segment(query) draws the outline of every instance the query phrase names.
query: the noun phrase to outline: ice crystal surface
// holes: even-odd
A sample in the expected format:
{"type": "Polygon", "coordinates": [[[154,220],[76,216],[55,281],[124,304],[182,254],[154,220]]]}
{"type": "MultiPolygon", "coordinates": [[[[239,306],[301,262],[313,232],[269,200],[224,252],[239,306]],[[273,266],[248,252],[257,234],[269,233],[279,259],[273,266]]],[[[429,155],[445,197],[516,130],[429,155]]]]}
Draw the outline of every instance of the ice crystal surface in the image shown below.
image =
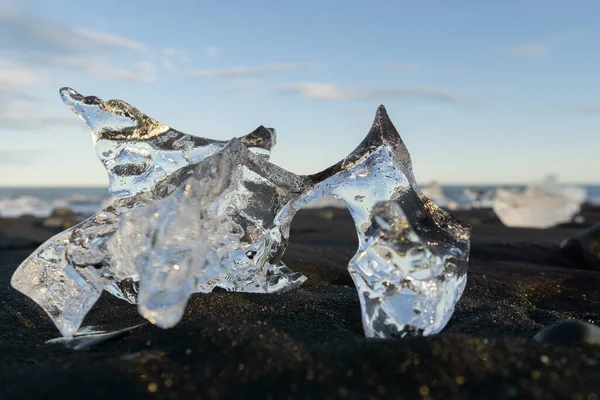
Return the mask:
{"type": "Polygon", "coordinates": [[[172,327],[182,319],[188,298],[195,292],[211,292],[216,286],[232,291],[275,293],[298,287],[306,278],[290,270],[280,261],[288,243],[291,221],[298,210],[314,200],[332,196],[342,200],[354,218],[360,246],[348,267],[359,293],[365,334],[371,338],[437,333],[446,325],[465,286],[469,249],[470,228],[440,209],[421,193],[415,182],[409,153],[382,106],[378,110],[372,128],[361,144],[347,158],[315,175],[296,175],[270,163],[265,156],[274,142],[274,131],[262,128],[243,138],[220,142],[185,135],[161,124],[120,101],[103,102],[94,97],[83,97],[68,88],[60,92],[67,104],[86,120],[92,131],[98,156],[107,169],[115,202],[83,223],[52,238],[24,261],[12,277],[13,286],[33,299],[46,310],[64,336],[73,336],[103,289],[138,306],[139,313],[152,323],[165,328],[172,327]]]}
{"type": "MultiPolygon", "coordinates": [[[[79,329],[84,317],[105,290],[122,299],[133,303],[137,302],[139,275],[132,263],[121,263],[121,268],[114,268],[119,253],[111,254],[106,249],[107,242],[116,232],[121,215],[165,197],[182,183],[170,184],[168,176],[181,167],[202,161],[206,157],[222,149],[228,142],[197,137],[181,133],[157,122],[126,103],[117,100],[103,101],[94,96],[84,97],[68,87],[59,90],[63,101],[89,124],[98,157],[109,172],[110,192],[115,196],[115,202],[78,225],[54,236],[41,246],[22,263],[12,277],[11,285],[34,300],[44,309],[64,336],[71,336],[79,329]],[[131,154],[144,154],[143,160],[138,157],[134,163],[131,154]]],[[[261,158],[268,159],[271,147],[275,144],[275,130],[260,127],[253,132],[239,139],[261,158]]]]}
{"type": "MultiPolygon", "coordinates": [[[[183,133],[161,123],[144,114],[132,106],[120,100],[112,100],[104,101],[94,96],[85,97],[70,88],[62,88],[60,92],[63,102],[86,122],[90,129],[97,156],[107,170],[109,181],[109,192],[116,197],[128,197],[151,189],[157,182],[183,166],[200,162],[208,156],[222,149],[227,142],[204,138],[183,133]]],[[[276,139],[275,130],[262,127],[239,139],[253,151],[268,158],[271,149],[275,144],[276,139]]]]}

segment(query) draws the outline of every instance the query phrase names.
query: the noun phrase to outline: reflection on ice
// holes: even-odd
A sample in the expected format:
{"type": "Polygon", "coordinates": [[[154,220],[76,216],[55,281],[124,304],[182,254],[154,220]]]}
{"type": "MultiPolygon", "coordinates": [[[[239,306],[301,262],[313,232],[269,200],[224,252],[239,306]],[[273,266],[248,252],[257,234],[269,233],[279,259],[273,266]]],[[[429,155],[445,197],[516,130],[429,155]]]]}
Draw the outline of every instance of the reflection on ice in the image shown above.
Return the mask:
{"type": "Polygon", "coordinates": [[[62,344],[66,347],[75,350],[85,350],[104,342],[124,335],[132,330],[147,324],[143,323],[122,329],[108,332],[100,330],[94,330],[93,327],[85,327],[81,329],[71,337],[62,337],[48,340],[46,343],[53,344],[62,344]]]}

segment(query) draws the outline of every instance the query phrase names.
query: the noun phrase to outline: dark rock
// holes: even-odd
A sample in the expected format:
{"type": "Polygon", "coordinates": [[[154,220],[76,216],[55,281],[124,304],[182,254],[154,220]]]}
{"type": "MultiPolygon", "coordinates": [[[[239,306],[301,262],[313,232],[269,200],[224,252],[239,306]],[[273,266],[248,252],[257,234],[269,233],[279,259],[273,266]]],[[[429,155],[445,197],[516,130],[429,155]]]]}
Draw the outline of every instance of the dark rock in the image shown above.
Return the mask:
{"type": "Polygon", "coordinates": [[[565,345],[570,345],[586,343],[591,344],[600,344],[600,327],[595,325],[580,321],[567,321],[563,322],[559,322],[546,327],[539,332],[534,338],[537,342],[565,345]]]}
{"type": "Polygon", "coordinates": [[[73,216],[75,215],[74,211],[69,208],[55,208],[52,212],[51,217],[64,217],[73,216]]]}
{"type": "Polygon", "coordinates": [[[59,228],[61,227],[63,222],[63,217],[52,216],[47,218],[46,218],[42,221],[42,225],[45,227],[52,228],[59,228]]]}
{"type": "Polygon", "coordinates": [[[600,271],[600,222],[582,231],[571,238],[564,241],[561,245],[562,251],[568,263],[574,267],[580,269],[584,269],[600,271]]]}
{"type": "Polygon", "coordinates": [[[23,216],[18,218],[0,218],[0,249],[35,248],[57,233],[61,229],[51,228],[43,225],[43,221],[38,218],[27,216],[23,216]]]}

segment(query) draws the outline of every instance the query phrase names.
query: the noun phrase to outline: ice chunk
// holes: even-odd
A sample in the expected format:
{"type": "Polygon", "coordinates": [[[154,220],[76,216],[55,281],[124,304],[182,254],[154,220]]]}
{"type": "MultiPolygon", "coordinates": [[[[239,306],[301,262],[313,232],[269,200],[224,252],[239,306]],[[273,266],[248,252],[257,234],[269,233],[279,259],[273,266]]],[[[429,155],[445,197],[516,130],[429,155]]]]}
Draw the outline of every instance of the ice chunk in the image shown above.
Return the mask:
{"type": "MultiPolygon", "coordinates": [[[[60,94],[64,103],[87,123],[91,131],[97,156],[105,167],[109,178],[109,192],[116,197],[129,197],[141,192],[150,190],[157,182],[183,166],[197,163],[223,148],[227,142],[189,135],[178,131],[147,116],[134,107],[120,100],[103,101],[95,96],[84,97],[71,88],[61,88],[60,94]]],[[[253,151],[268,159],[276,140],[275,130],[261,126],[253,132],[239,139],[253,151]]]]}
{"type": "Polygon", "coordinates": [[[490,189],[478,188],[466,188],[462,191],[468,200],[467,208],[472,209],[488,208],[492,208],[493,206],[494,191],[490,189]]]}
{"type": "Polygon", "coordinates": [[[496,196],[493,201],[493,209],[497,216],[506,226],[515,227],[548,228],[561,223],[569,223],[579,211],[581,203],[561,194],[555,194],[549,193],[543,188],[539,186],[533,185],[521,193],[514,190],[511,191],[498,189],[496,196]]]}
{"type": "MultiPolygon", "coordinates": [[[[64,336],[73,336],[103,289],[131,303],[138,303],[139,312],[150,321],[164,328],[173,326],[182,318],[189,296],[194,292],[208,292],[217,286],[234,291],[276,293],[299,286],[306,278],[289,270],[280,260],[289,240],[290,224],[295,213],[306,204],[327,196],[337,197],[347,206],[354,220],[359,240],[359,249],[348,267],[359,293],[366,336],[387,337],[396,335],[437,333],[445,326],[465,285],[469,248],[469,228],[438,208],[419,191],[414,178],[409,153],[383,107],[379,108],[370,132],[353,153],[335,165],[317,174],[302,176],[283,170],[249,148],[263,140],[233,139],[207,152],[205,148],[183,162],[164,167],[162,157],[173,157],[174,145],[162,146],[166,141],[191,138],[162,125],[122,102],[84,98],[65,88],[61,93],[91,127],[97,144],[103,140],[127,154],[139,153],[140,143],[150,146],[147,169],[135,171],[135,179],[122,181],[114,203],[84,222],[56,236],[43,245],[18,268],[12,279],[13,286],[31,297],[47,311],[64,336]],[[163,173],[145,173],[155,167],[163,173]]],[[[118,157],[109,152],[101,156],[111,160],[111,166],[119,162],[118,157]]]]}
{"type": "MultiPolygon", "coordinates": [[[[179,186],[170,184],[166,178],[181,165],[196,163],[223,148],[228,142],[190,136],[169,128],[146,116],[128,104],[115,100],[104,102],[96,97],[84,97],[68,87],[59,91],[64,102],[87,122],[92,131],[97,154],[109,173],[111,192],[116,196],[115,200],[101,211],[74,227],[60,233],[43,244],[18,267],[11,280],[13,287],[30,297],[44,309],[64,336],[69,337],[75,334],[85,316],[99,297],[103,289],[122,299],[133,303],[137,302],[139,275],[133,266],[114,268],[112,258],[106,249],[106,244],[115,232],[122,214],[166,196],[179,186]],[[136,157],[143,153],[143,160],[136,157]]],[[[254,152],[267,159],[276,137],[273,129],[261,128],[239,139],[251,148],[254,152]]]]}
{"type": "Polygon", "coordinates": [[[78,330],[85,316],[99,298],[102,290],[96,288],[75,271],[73,267],[65,262],[65,251],[69,241],[70,231],[64,231],[55,236],[41,246],[24,261],[13,275],[11,279],[11,285],[16,289],[36,302],[48,314],[63,336],[72,337],[78,330]]]}
{"type": "Polygon", "coordinates": [[[113,257],[115,269],[129,269],[128,263],[133,263],[140,279],[138,301],[139,312],[152,322],[162,327],[171,327],[181,319],[189,296],[195,291],[210,292],[216,285],[236,291],[271,293],[290,289],[300,285],[306,278],[287,269],[280,262],[282,239],[274,220],[277,210],[294,196],[292,191],[296,186],[286,187],[286,183],[294,181],[295,175],[287,173],[293,180],[285,180],[277,173],[286,174],[250,152],[239,140],[234,139],[220,152],[208,158],[202,163],[180,170],[169,178],[170,186],[181,180],[180,188],[164,199],[137,209],[122,218],[118,232],[109,244],[109,252],[113,257]]]}
{"type": "Polygon", "coordinates": [[[558,179],[555,175],[549,175],[544,180],[541,185],[542,189],[547,193],[552,195],[565,197],[571,201],[576,203],[583,204],[586,199],[587,195],[587,190],[581,187],[564,185],[559,184],[558,179]]]}
{"type": "MultiPolygon", "coordinates": [[[[29,296],[46,311],[64,336],[72,336],[78,329],[86,314],[97,300],[104,289],[117,297],[135,304],[138,300],[140,272],[136,263],[128,260],[134,255],[143,254],[144,247],[132,237],[128,238],[127,233],[134,234],[127,226],[139,226],[138,231],[152,226],[153,210],[159,207],[161,212],[158,225],[164,233],[158,243],[162,249],[176,248],[174,241],[179,237],[189,240],[188,245],[195,248],[197,253],[203,240],[192,229],[195,215],[179,204],[170,210],[184,213],[176,224],[169,223],[170,214],[162,207],[171,204],[183,187],[191,168],[184,168],[155,185],[151,191],[141,193],[131,197],[116,199],[113,204],[74,227],[60,233],[46,242],[20,265],[13,275],[11,282],[14,288],[29,296]],[[120,243],[112,240],[122,216],[140,207],[144,210],[130,218],[124,218],[120,243]],[[161,203],[160,199],[166,198],[175,191],[173,195],[161,203]]],[[[263,271],[266,276],[256,277],[252,273],[244,279],[240,278],[240,285],[232,285],[233,279],[226,275],[220,280],[206,284],[194,286],[193,291],[210,292],[216,284],[231,290],[269,293],[288,290],[301,284],[306,278],[293,272],[282,264],[263,271]]],[[[231,151],[261,159],[250,151],[235,138],[236,147],[231,151]]],[[[248,194],[234,191],[236,196],[243,199],[248,194]]],[[[251,206],[260,211],[261,203],[257,202],[251,206]]],[[[243,250],[236,249],[244,259],[248,259],[243,250]]],[[[220,182],[216,179],[209,184],[213,187],[220,182]]],[[[180,265],[183,273],[184,266],[189,269],[185,263],[180,265]]],[[[151,275],[153,271],[143,270],[151,275]]],[[[199,210],[200,202],[194,209],[199,210]]],[[[235,185],[241,184],[234,180],[235,185]]]]}
{"type": "Polygon", "coordinates": [[[353,217],[358,231],[360,247],[349,268],[360,295],[366,336],[387,337],[395,335],[437,333],[445,326],[465,285],[469,246],[469,229],[440,209],[419,192],[414,179],[409,154],[382,107],[371,131],[358,148],[341,162],[317,175],[297,176],[257,157],[234,138],[221,152],[170,176],[171,182],[187,175],[186,186],[165,199],[132,212],[123,218],[117,237],[122,238],[111,254],[122,253],[119,258],[136,260],[138,271],[149,267],[152,273],[147,277],[140,271],[140,311],[153,322],[165,327],[172,326],[180,318],[191,291],[183,286],[187,280],[199,284],[198,291],[209,291],[216,285],[232,290],[270,292],[290,276],[282,273],[274,282],[269,271],[282,269],[281,258],[288,241],[290,223],[295,213],[306,204],[326,196],[336,196],[345,203],[353,217]],[[153,292],[176,291],[176,295],[162,296],[148,308],[141,296],[146,286],[153,292]],[[165,234],[174,220],[181,230],[182,241],[174,245],[169,243],[174,234],[165,234]],[[188,257],[197,248],[196,261],[190,264],[188,257]],[[131,245],[123,246],[123,241],[131,241],[131,245]],[[173,251],[178,256],[171,260],[173,251]]]}
{"type": "MultiPolygon", "coordinates": [[[[115,232],[120,214],[127,210],[127,205],[120,200],[81,223],[56,235],[43,244],[20,265],[12,276],[11,285],[31,298],[48,313],[63,336],[70,337],[76,333],[87,313],[98,299],[104,287],[112,282],[119,282],[134,273],[115,276],[104,275],[103,266],[110,262],[105,250],[106,240],[115,232]]],[[[141,202],[131,204],[139,207],[141,202]]]]}
{"type": "Polygon", "coordinates": [[[300,199],[299,204],[321,195],[334,195],[345,202],[354,220],[359,240],[359,248],[348,267],[358,291],[362,310],[363,326],[367,337],[385,337],[421,334],[426,335],[437,333],[446,325],[465,286],[470,244],[470,228],[434,204],[419,190],[414,177],[409,153],[382,105],[378,110],[369,134],[354,152],[337,165],[319,174],[319,178],[331,174],[309,191],[310,197],[300,199]]]}

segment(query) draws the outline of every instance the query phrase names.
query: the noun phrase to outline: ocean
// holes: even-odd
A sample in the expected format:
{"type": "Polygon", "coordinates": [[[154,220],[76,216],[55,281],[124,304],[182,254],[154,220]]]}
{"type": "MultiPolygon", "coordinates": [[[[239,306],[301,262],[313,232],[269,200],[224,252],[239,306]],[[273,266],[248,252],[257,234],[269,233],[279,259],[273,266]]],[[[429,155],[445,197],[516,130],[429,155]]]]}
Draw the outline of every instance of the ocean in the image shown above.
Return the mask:
{"type": "Polygon", "coordinates": [[[72,210],[77,214],[84,216],[93,214],[110,203],[112,199],[106,187],[65,187],[57,188],[21,187],[17,188],[11,187],[0,187],[0,217],[9,218],[13,218],[25,215],[33,215],[39,217],[45,217],[50,215],[55,208],[68,208],[72,210]]]}
{"type": "MultiPolygon", "coordinates": [[[[58,187],[54,188],[26,187],[14,188],[0,187],[0,217],[11,218],[27,215],[34,215],[38,217],[45,217],[51,214],[55,208],[69,208],[77,214],[84,216],[91,215],[109,204],[112,200],[106,187],[58,187]]],[[[467,188],[493,191],[497,188],[512,188],[525,189],[524,185],[503,185],[499,186],[491,185],[474,185],[470,186],[456,185],[440,185],[447,200],[457,203],[459,208],[466,206],[470,202],[463,192],[467,188]]],[[[583,186],[587,191],[587,203],[600,204],[600,185],[583,186]]],[[[308,206],[314,208],[329,206],[336,206],[340,204],[327,199],[323,199],[308,206]]]]}

